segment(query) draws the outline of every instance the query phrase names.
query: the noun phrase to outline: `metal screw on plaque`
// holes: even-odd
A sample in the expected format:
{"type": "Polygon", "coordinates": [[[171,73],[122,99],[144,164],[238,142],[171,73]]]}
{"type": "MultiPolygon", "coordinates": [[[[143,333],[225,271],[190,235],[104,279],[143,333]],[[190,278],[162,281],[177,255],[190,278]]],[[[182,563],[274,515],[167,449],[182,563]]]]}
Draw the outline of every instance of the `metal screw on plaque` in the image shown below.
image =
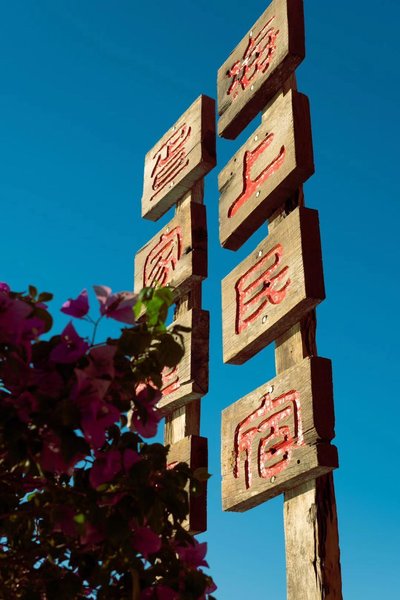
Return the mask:
{"type": "Polygon", "coordinates": [[[166,229],[166,233],[169,233],[170,229],[169,225],[166,229]]]}
{"type": "Polygon", "coordinates": [[[276,476],[272,476],[270,480],[271,483],[274,483],[276,479],[276,476]]]}
{"type": "Polygon", "coordinates": [[[253,33],[253,31],[250,31],[249,36],[250,37],[252,37],[253,33]]]}
{"type": "Polygon", "coordinates": [[[254,136],[254,141],[257,141],[258,139],[258,135],[254,136]]]}
{"type": "Polygon", "coordinates": [[[257,254],[257,257],[261,257],[263,253],[263,251],[264,250],[260,249],[257,254]]]}
{"type": "Polygon", "coordinates": [[[260,193],[260,191],[257,191],[256,193],[256,197],[259,197],[260,193]]]}
{"type": "Polygon", "coordinates": [[[173,129],[174,132],[176,130],[176,126],[174,125],[172,129],[173,129]]]}
{"type": "Polygon", "coordinates": [[[264,315],[262,318],[262,324],[265,324],[267,320],[268,316],[267,318],[267,315],[264,315]]]}
{"type": "Polygon", "coordinates": [[[272,385],[271,384],[267,390],[268,393],[272,393],[274,390],[274,386],[272,385]]]}
{"type": "Polygon", "coordinates": [[[254,89],[254,85],[251,85],[250,89],[253,90],[254,89]]]}

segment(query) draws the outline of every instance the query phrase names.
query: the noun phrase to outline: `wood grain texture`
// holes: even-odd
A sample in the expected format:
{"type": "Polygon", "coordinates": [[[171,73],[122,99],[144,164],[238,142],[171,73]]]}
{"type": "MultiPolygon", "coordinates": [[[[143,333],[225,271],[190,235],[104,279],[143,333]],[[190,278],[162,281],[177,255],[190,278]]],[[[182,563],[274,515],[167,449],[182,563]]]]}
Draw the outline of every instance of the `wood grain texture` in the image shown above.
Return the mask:
{"type": "Polygon", "coordinates": [[[265,112],[262,123],[222,170],[218,178],[220,194],[219,206],[220,242],[223,247],[234,250],[238,249],[250,236],[258,228],[313,174],[314,169],[309,104],[306,96],[290,89],[286,94],[279,95],[269,109],[265,112]]]}
{"type": "MultiPolygon", "coordinates": [[[[284,511],[287,585],[287,600],[342,600],[342,592],[338,524],[333,474],[330,472],[285,491],[284,498],[284,511]]],[[[316,317],[314,309],[276,341],[275,359],[277,373],[281,373],[297,364],[306,356],[313,356],[317,355],[316,338],[316,317]]]]}
{"type": "Polygon", "coordinates": [[[146,154],[144,172],[144,186],[142,200],[142,217],[155,221],[159,218],[191,189],[202,178],[216,165],[215,101],[207,96],[201,95],[167,132],[155,146],[146,154]]]}
{"type": "MultiPolygon", "coordinates": [[[[200,468],[208,470],[208,446],[206,438],[194,435],[191,435],[175,443],[170,445],[168,456],[168,462],[171,469],[176,463],[183,462],[187,463],[193,471],[200,468]]],[[[206,531],[207,527],[207,481],[198,483],[198,488],[195,493],[188,489],[189,499],[189,512],[187,521],[184,523],[184,527],[192,534],[197,534],[206,531]]]]}
{"type": "Polygon", "coordinates": [[[297,208],[282,221],[255,250],[226,277],[222,280],[223,336],[223,347],[224,363],[241,364],[254,355],[267,345],[282,335],[325,297],[318,216],[317,211],[304,208],[297,208]]]}
{"type": "Polygon", "coordinates": [[[304,360],[225,409],[222,414],[222,501],[224,510],[239,511],[247,510],[285,491],[330,471],[338,466],[337,451],[330,443],[334,436],[334,421],[331,367],[330,360],[315,357],[304,360]]]}
{"type": "Polygon", "coordinates": [[[287,600],[342,600],[340,557],[336,503],[333,481],[333,473],[329,473],[301,485],[285,493],[284,511],[285,539],[287,562],[287,600]]]}
{"type": "Polygon", "coordinates": [[[233,140],[280,89],[305,56],[303,0],[274,0],[233,51],[218,71],[217,85],[218,89],[218,112],[220,116],[218,124],[218,132],[220,136],[233,140]]]}
{"type": "Polygon", "coordinates": [[[137,253],[135,259],[135,289],[138,293],[143,287],[152,287],[156,285],[171,286],[176,300],[188,292],[195,283],[203,280],[207,275],[207,240],[206,211],[205,206],[187,201],[171,221],[144,246],[137,253]]]}
{"type": "Polygon", "coordinates": [[[177,409],[171,413],[166,415],[165,420],[164,439],[166,444],[172,444],[179,441],[188,436],[193,435],[200,435],[201,400],[197,399],[177,409]]]}
{"type": "Polygon", "coordinates": [[[163,374],[163,385],[162,390],[163,396],[158,405],[164,414],[168,414],[193,400],[203,397],[208,391],[209,334],[209,312],[198,309],[192,309],[183,313],[170,325],[190,328],[190,332],[182,332],[182,336],[185,350],[184,356],[176,368],[171,369],[165,368],[163,374]]]}

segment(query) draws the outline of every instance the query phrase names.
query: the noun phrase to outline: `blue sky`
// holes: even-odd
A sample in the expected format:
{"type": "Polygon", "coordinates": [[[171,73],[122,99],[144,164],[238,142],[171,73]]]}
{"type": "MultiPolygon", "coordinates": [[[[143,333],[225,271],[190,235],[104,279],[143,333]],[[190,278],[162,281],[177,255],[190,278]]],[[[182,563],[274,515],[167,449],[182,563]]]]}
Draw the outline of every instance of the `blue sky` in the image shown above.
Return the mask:
{"type": "MultiPolygon", "coordinates": [[[[133,288],[133,255],[171,216],[171,212],[155,224],[139,218],[144,155],[201,92],[216,97],[216,71],[268,4],[257,0],[138,2],[134,0],[36,0],[2,1],[0,22],[0,120],[1,278],[19,290],[32,283],[55,294],[54,307],[91,284],[106,284],[117,290],[133,288]]],[[[307,56],[297,73],[299,90],[310,97],[316,173],[305,187],[306,205],[320,211],[327,299],[318,309],[318,354],[333,360],[337,438],[341,467],[334,475],[339,515],[344,597],[350,600],[394,597],[399,567],[399,487],[397,469],[399,408],[398,327],[398,186],[397,182],[399,125],[398,30],[400,6],[395,0],[376,2],[305,0],[307,56]]],[[[265,232],[258,232],[236,253],[221,249],[218,240],[218,206],[217,173],[259,124],[258,117],[236,141],[218,141],[218,165],[205,181],[209,232],[209,278],[204,286],[204,303],[212,318],[210,392],[202,404],[202,434],[209,437],[211,478],[209,489],[209,531],[202,538],[208,540],[210,569],[219,587],[218,598],[225,600],[266,598],[285,599],[285,577],[282,496],[244,514],[222,513],[220,497],[219,436],[221,410],[274,376],[273,348],[269,347],[241,367],[222,364],[220,280],[260,242],[265,232]]],[[[60,313],[58,327],[67,321],[60,313]]]]}

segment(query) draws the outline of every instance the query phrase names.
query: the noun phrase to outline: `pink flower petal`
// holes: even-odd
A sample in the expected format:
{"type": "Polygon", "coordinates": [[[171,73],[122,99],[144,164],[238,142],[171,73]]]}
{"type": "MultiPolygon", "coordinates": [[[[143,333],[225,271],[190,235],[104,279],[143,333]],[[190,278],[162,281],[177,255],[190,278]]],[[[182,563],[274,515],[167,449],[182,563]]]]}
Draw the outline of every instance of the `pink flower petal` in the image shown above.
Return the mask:
{"type": "Polygon", "coordinates": [[[50,354],[50,359],[55,362],[62,363],[71,363],[76,361],[84,355],[89,347],[88,343],[78,335],[71,321],[64,329],[61,335],[61,340],[59,344],[53,348],[50,354]]]}
{"type": "Polygon", "coordinates": [[[135,549],[139,552],[147,559],[149,555],[159,551],[161,547],[161,540],[159,536],[153,531],[150,528],[145,526],[146,527],[140,527],[135,530],[132,537],[132,542],[135,549]]]}
{"type": "Polygon", "coordinates": [[[193,537],[194,545],[182,546],[177,545],[176,550],[178,555],[180,559],[188,565],[196,568],[202,566],[208,567],[208,563],[204,560],[207,550],[207,542],[199,543],[193,537]]]}
{"type": "Polygon", "coordinates": [[[137,295],[132,292],[125,291],[112,294],[111,288],[104,286],[93,286],[95,293],[100,305],[100,313],[115,320],[129,324],[135,324],[135,319],[133,309],[137,299],[137,295]]]}
{"type": "Polygon", "coordinates": [[[102,484],[111,481],[121,470],[121,454],[119,450],[109,450],[109,451],[97,457],[90,471],[89,480],[92,487],[96,489],[98,487],[102,484]]]}
{"type": "Polygon", "coordinates": [[[88,294],[86,288],[74,299],[69,299],[63,304],[60,311],[73,317],[80,318],[84,317],[88,313],[89,309],[88,294]]]}

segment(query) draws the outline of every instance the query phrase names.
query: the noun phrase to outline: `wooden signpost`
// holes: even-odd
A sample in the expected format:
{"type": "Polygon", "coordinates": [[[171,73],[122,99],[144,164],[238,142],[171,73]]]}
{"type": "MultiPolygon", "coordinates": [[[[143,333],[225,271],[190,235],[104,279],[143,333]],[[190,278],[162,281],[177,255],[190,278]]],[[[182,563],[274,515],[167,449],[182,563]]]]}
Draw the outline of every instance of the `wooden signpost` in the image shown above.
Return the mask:
{"type": "Polygon", "coordinates": [[[142,217],[155,221],[174,205],[188,192],[193,188],[194,184],[203,178],[216,165],[215,138],[215,100],[203,95],[199,97],[146,155],[144,173],[144,187],[142,201],[142,217]]]}
{"type": "Polygon", "coordinates": [[[233,140],[255,116],[265,107],[267,103],[282,88],[282,82],[286,81],[305,56],[303,5],[302,0],[274,0],[267,9],[228,57],[218,72],[218,111],[219,115],[218,132],[220,136],[233,140]]]}
{"type": "MultiPolygon", "coordinates": [[[[170,469],[180,462],[186,462],[194,469],[208,470],[207,439],[200,436],[200,400],[208,392],[209,312],[202,310],[201,283],[207,276],[207,237],[206,210],[203,204],[204,188],[204,175],[216,165],[215,140],[215,101],[206,96],[200,96],[166,133],[146,156],[144,174],[144,190],[142,200],[142,216],[155,221],[170,208],[176,206],[175,217],[142,248],[137,253],[135,259],[135,291],[139,291],[144,287],[167,286],[171,287],[176,305],[173,325],[178,325],[191,330],[183,332],[185,355],[176,368],[163,370],[162,398],[158,406],[165,417],[165,443],[169,445],[168,461],[170,469]]],[[[204,481],[194,495],[189,489],[189,513],[185,527],[192,533],[199,533],[206,530],[207,489],[204,481]]]]}
{"type": "Polygon", "coordinates": [[[263,124],[253,134],[222,170],[219,175],[220,202],[219,206],[220,220],[220,241],[224,247],[235,250],[279,208],[314,171],[309,107],[308,98],[290,89],[285,95],[281,94],[264,114],[263,124]]]}
{"type": "Polygon", "coordinates": [[[179,325],[191,330],[183,333],[183,338],[185,353],[181,361],[175,368],[165,370],[163,374],[163,384],[162,391],[163,397],[159,404],[159,408],[167,415],[192,401],[201,399],[208,391],[209,334],[209,312],[194,308],[184,312],[174,321],[173,325],[179,325]]]}
{"type": "Polygon", "coordinates": [[[331,443],[334,436],[333,394],[330,360],[317,358],[315,306],[325,298],[317,211],[304,208],[302,185],[314,172],[308,99],[296,91],[294,70],[304,56],[303,6],[301,0],[274,0],[218,71],[219,135],[235,138],[258,113],[263,110],[262,124],[221,171],[219,178],[220,200],[220,239],[223,247],[235,250],[240,247],[259,226],[269,221],[269,235],[222,281],[224,362],[241,364],[274,340],[277,377],[225,408],[222,417],[222,498],[224,510],[244,511],[283,492],[288,600],[338,600],[342,599],[337,520],[332,470],[338,466],[337,450],[331,443]]]}
{"type": "Polygon", "coordinates": [[[304,208],[296,208],[260,245],[222,281],[224,363],[241,364],[277,338],[300,319],[303,314],[314,307],[325,298],[318,219],[317,211],[304,208]]]}

